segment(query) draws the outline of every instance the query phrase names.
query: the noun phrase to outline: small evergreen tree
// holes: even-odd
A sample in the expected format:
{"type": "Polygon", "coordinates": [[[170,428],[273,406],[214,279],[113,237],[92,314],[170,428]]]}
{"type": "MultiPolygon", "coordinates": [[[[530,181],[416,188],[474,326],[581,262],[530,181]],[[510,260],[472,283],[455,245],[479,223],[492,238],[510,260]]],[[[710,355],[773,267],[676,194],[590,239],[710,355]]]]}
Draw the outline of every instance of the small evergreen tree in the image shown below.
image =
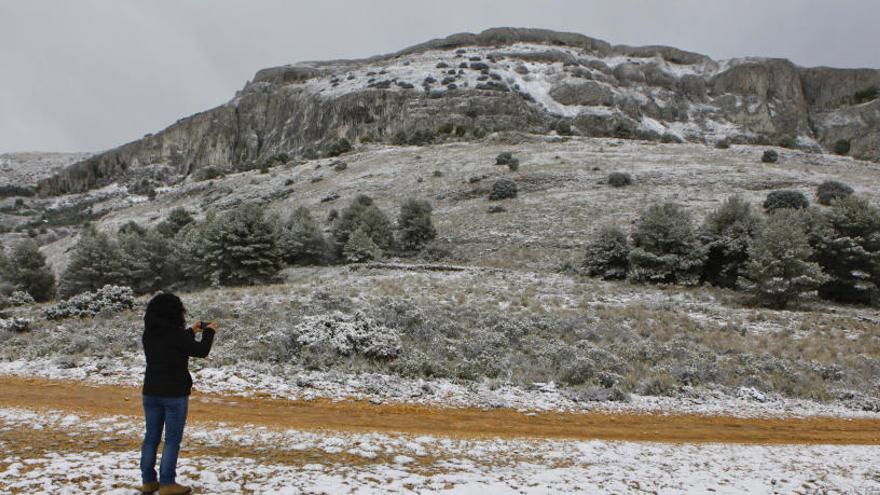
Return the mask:
{"type": "Polygon", "coordinates": [[[760,230],[749,250],[749,261],[746,265],[740,283],[743,288],[751,293],[760,304],[777,309],[783,309],[796,300],[804,293],[815,289],[825,282],[828,278],[817,263],[810,261],[813,251],[809,244],[804,222],[804,214],[798,210],[788,209],[781,209],[774,212],[760,230]]]}
{"type": "Polygon", "coordinates": [[[399,243],[400,248],[407,251],[418,251],[425,245],[436,238],[436,231],[432,221],[432,206],[426,201],[421,201],[413,199],[409,199],[401,205],[398,221],[399,243]]]}
{"type": "Polygon", "coordinates": [[[184,208],[178,207],[170,211],[167,218],[161,222],[156,226],[158,233],[168,238],[174,237],[185,225],[192,223],[194,219],[190,212],[184,208]]]}
{"type": "Polygon", "coordinates": [[[167,286],[180,278],[179,271],[178,259],[173,252],[173,244],[155,229],[145,230],[141,235],[137,231],[121,233],[118,238],[122,260],[128,282],[133,291],[140,294],[152,292],[167,286]]]}
{"type": "Polygon", "coordinates": [[[805,195],[799,191],[789,190],[777,190],[769,193],[764,201],[763,206],[766,212],[769,213],[779,209],[804,209],[809,206],[809,202],[805,195]]]}
{"type": "Polygon", "coordinates": [[[343,249],[343,254],[346,260],[352,263],[360,263],[382,258],[383,253],[381,249],[360,226],[352,232],[343,249]]]}
{"type": "Polygon", "coordinates": [[[605,226],[599,232],[594,240],[588,244],[582,265],[590,277],[600,277],[606,280],[626,278],[628,267],[629,246],[626,234],[619,228],[615,226],[605,226]]]}
{"type": "Polygon", "coordinates": [[[5,252],[4,246],[0,243],[0,296],[5,296],[11,294],[15,289],[13,278],[14,278],[12,269],[12,265],[5,252]]]}
{"type": "Polygon", "coordinates": [[[376,206],[371,198],[365,195],[359,195],[341,213],[334,223],[332,230],[333,236],[339,249],[343,249],[351,233],[359,227],[382,249],[389,249],[393,243],[393,234],[391,222],[383,212],[376,206]]]}
{"type": "Polygon", "coordinates": [[[97,231],[93,226],[89,225],[84,229],[75,247],[69,263],[60,280],[58,290],[60,296],[66,298],[83,292],[94,291],[106,285],[127,285],[126,274],[118,245],[105,233],[97,231]]]}
{"type": "Polygon", "coordinates": [[[706,217],[701,232],[702,239],[707,248],[707,258],[703,269],[702,280],[717,286],[732,288],[736,286],[740,271],[748,259],[748,249],[761,224],[761,219],[753,210],[750,204],[738,196],[731,196],[721,206],[706,217]]]}
{"type": "Polygon", "coordinates": [[[835,201],[825,216],[827,228],[815,243],[815,253],[813,258],[831,278],[819,287],[818,293],[822,298],[845,303],[880,304],[880,210],[861,198],[851,196],[835,201]]]}
{"type": "Polygon", "coordinates": [[[304,207],[298,207],[290,216],[288,220],[281,225],[280,240],[280,246],[283,259],[288,263],[297,264],[309,264],[320,263],[327,257],[328,245],[320,227],[311,215],[308,209],[304,207]]]}
{"type": "Polygon", "coordinates": [[[247,204],[224,213],[200,232],[205,236],[200,241],[204,246],[197,249],[196,254],[205,273],[213,285],[246,285],[268,281],[276,276],[282,265],[281,255],[278,245],[278,235],[276,229],[265,217],[261,208],[257,205],[247,204]]]}
{"type": "Polygon", "coordinates": [[[55,291],[55,277],[38,245],[33,240],[25,240],[15,247],[11,259],[14,286],[27,293],[37,302],[44,302],[53,298],[55,291]]]}
{"type": "Polygon", "coordinates": [[[701,271],[706,255],[706,250],[697,237],[691,216],[679,205],[672,203],[650,205],[641,216],[632,237],[633,247],[629,254],[630,278],[639,282],[664,283],[676,283],[689,285],[698,283],[701,271]]]}

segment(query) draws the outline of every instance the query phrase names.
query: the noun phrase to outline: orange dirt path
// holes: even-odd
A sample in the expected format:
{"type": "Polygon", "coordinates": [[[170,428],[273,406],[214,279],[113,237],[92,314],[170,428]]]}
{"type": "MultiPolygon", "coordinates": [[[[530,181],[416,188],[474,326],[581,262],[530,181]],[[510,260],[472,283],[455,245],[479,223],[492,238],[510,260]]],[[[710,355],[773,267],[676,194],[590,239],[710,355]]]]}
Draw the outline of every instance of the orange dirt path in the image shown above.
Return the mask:
{"type": "MultiPolygon", "coordinates": [[[[372,404],[366,401],[292,400],[265,398],[249,398],[194,393],[190,405],[190,420],[197,423],[253,424],[280,429],[288,428],[317,431],[380,432],[470,438],[504,437],[645,441],[679,443],[840,444],[880,445],[880,419],[852,419],[828,417],[793,418],[744,418],[687,414],[666,415],[631,413],[540,413],[528,415],[509,409],[484,410],[473,408],[449,408],[401,404],[372,404]]],[[[140,390],[134,387],[86,384],[79,382],[0,375],[0,406],[45,410],[51,409],[91,416],[141,415],[140,390]]]]}

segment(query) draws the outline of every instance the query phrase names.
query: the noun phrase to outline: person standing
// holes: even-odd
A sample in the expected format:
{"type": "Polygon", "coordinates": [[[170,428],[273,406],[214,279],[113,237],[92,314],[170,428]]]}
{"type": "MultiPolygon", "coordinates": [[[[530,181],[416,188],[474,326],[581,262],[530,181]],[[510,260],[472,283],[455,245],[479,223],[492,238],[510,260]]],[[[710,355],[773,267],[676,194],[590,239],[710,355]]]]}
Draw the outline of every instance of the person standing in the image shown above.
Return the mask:
{"type": "Polygon", "coordinates": [[[176,466],[188,410],[188,404],[192,386],[192,378],[187,367],[190,357],[206,358],[211,349],[217,327],[216,321],[203,326],[200,321],[189,328],[184,327],[186,311],[180,298],[170,293],[159,293],[148,302],[144,318],[145,326],[142,339],[146,365],[142,394],[146,429],[141,451],[142,494],[152,494],[158,490],[159,495],[186,495],[193,492],[190,488],[176,483],[176,466]],[[163,448],[158,478],[155,469],[158,448],[164,427],[165,443],[163,448]],[[199,342],[195,337],[200,331],[203,335],[199,342]]]}

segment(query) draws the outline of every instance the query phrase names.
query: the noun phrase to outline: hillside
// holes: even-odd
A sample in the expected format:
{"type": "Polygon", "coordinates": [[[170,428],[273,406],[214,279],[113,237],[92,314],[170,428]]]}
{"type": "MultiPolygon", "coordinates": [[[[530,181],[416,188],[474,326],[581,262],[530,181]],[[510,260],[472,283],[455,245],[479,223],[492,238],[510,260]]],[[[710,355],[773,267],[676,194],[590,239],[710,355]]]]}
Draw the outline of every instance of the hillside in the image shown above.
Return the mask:
{"type": "Polygon", "coordinates": [[[161,183],[212,165],[229,170],[264,161],[280,153],[299,157],[325,149],[339,136],[353,141],[394,141],[400,132],[434,136],[440,127],[449,126],[464,140],[476,139],[487,132],[513,130],[542,133],[554,130],[583,135],[711,143],[724,137],[738,143],[780,144],[806,150],[832,150],[839,146],[857,159],[880,160],[880,102],[877,98],[880,70],[865,69],[800,68],[786,60],[753,58],[716,61],[702,55],[667,47],[614,46],[582,35],[541,30],[500,28],[477,34],[460,34],[369,59],[310,62],[261,70],[226,104],[178,121],[163,131],[97,155],[40,182],[38,191],[44,195],[81,192],[119,180],[149,177],[161,183]]]}

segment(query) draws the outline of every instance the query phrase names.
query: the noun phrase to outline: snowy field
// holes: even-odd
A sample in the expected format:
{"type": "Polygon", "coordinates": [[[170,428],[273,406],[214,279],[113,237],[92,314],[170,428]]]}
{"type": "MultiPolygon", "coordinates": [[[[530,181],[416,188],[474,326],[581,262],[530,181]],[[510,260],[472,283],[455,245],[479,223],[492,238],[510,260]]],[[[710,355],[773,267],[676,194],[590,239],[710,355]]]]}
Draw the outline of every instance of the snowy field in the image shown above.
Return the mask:
{"type": "MultiPolygon", "coordinates": [[[[691,493],[877,493],[880,489],[880,472],[876,463],[880,447],[846,446],[772,446],[704,444],[666,444],[600,441],[466,439],[284,430],[277,431],[261,427],[232,427],[221,424],[188,426],[178,478],[203,493],[363,494],[404,493],[481,494],[646,493],[680,494],[691,493]]],[[[88,418],[57,412],[42,412],[6,408],[0,409],[0,488],[14,493],[47,494],[83,493],[130,494],[139,480],[137,443],[141,428],[138,418],[125,417],[88,418]],[[13,431],[33,431],[27,451],[7,435],[13,431]],[[86,443],[78,439],[94,439],[119,448],[80,449],[69,447],[86,443]],[[53,430],[76,440],[43,442],[41,437],[53,430]]]]}

